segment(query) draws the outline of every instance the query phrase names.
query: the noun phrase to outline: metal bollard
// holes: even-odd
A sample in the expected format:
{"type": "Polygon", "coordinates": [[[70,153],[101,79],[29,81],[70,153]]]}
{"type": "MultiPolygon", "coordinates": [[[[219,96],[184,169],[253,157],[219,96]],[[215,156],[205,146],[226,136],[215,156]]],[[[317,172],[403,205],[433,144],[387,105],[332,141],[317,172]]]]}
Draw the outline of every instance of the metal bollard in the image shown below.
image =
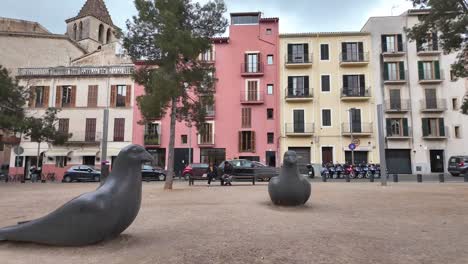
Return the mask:
{"type": "Polygon", "coordinates": [[[327,178],[326,175],[322,175],[322,182],[327,182],[327,178]]]}
{"type": "Polygon", "coordinates": [[[439,175],[439,182],[441,183],[445,182],[444,174],[442,173],[440,174],[439,175]]]}
{"type": "Polygon", "coordinates": [[[417,181],[418,183],[422,183],[422,174],[417,174],[417,181]]]}
{"type": "Polygon", "coordinates": [[[369,176],[370,182],[374,182],[374,175],[372,174],[370,174],[370,178],[369,176]]]}
{"type": "Polygon", "coordinates": [[[346,182],[350,182],[350,178],[349,174],[346,174],[345,176],[346,182]]]}
{"type": "Polygon", "coordinates": [[[398,178],[398,174],[393,174],[393,182],[397,182],[400,180],[398,178]]]}

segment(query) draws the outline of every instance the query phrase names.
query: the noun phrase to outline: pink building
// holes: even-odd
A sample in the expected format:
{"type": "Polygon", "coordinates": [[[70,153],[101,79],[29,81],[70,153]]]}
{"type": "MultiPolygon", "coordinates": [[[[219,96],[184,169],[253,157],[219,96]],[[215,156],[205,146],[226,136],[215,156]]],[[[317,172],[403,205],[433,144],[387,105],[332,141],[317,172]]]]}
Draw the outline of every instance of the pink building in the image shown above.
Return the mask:
{"type": "MultiPolygon", "coordinates": [[[[196,163],[200,162],[204,163],[213,162],[217,164],[226,159],[242,158],[259,161],[272,166],[278,165],[279,117],[279,57],[279,18],[262,18],[259,12],[253,13],[232,13],[229,31],[229,37],[217,38],[213,40],[213,50],[201,56],[202,59],[215,64],[217,82],[216,86],[215,105],[208,110],[210,116],[206,124],[210,132],[205,135],[199,135],[195,127],[190,129],[185,123],[177,123],[176,127],[175,156],[175,169],[176,173],[181,171],[189,161],[196,163]],[[191,148],[193,155],[188,155],[191,148]]],[[[169,127],[170,121],[168,115],[146,126],[135,123],[141,120],[139,109],[135,107],[134,118],[135,122],[133,137],[133,143],[144,145],[155,157],[157,166],[165,167],[167,160],[167,150],[169,142],[169,127]]],[[[144,87],[135,85],[135,98],[144,93],[144,87]]]]}

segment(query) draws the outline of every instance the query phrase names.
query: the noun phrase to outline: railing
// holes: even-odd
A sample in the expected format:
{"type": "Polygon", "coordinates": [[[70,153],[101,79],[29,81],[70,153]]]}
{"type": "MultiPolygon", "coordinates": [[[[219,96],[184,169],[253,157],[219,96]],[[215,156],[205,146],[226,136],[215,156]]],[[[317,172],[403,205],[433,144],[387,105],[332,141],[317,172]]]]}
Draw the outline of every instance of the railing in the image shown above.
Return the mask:
{"type": "Polygon", "coordinates": [[[199,61],[207,63],[211,63],[215,62],[215,52],[213,51],[210,51],[200,54],[199,59],[199,61]]]}
{"type": "Polygon", "coordinates": [[[293,134],[313,134],[315,131],[315,127],[314,123],[286,123],[285,126],[285,130],[286,134],[290,135],[293,134]]]}
{"type": "Polygon", "coordinates": [[[244,75],[256,75],[263,74],[263,63],[242,63],[241,66],[241,73],[244,75]]]}
{"type": "Polygon", "coordinates": [[[214,135],[211,130],[207,133],[203,134],[203,133],[199,135],[198,145],[205,146],[211,146],[215,144],[214,135]]]}
{"type": "Polygon", "coordinates": [[[435,45],[431,42],[429,43],[425,43],[423,44],[417,43],[417,51],[418,53],[431,52],[440,52],[438,43],[435,43],[435,45]]]}
{"type": "Polygon", "coordinates": [[[436,73],[437,72],[432,72],[428,74],[425,73],[427,72],[423,72],[423,74],[419,76],[419,81],[439,81],[443,81],[444,79],[444,72],[441,68],[439,71],[438,77],[436,73]]]}
{"type": "Polygon", "coordinates": [[[372,89],[368,88],[367,89],[356,87],[343,87],[341,90],[341,98],[356,97],[370,97],[370,90],[372,89]]]}
{"type": "Polygon", "coordinates": [[[404,42],[401,47],[402,49],[400,50],[396,47],[392,50],[387,47],[387,49],[386,51],[382,49],[382,53],[385,55],[389,55],[389,56],[397,54],[405,53],[407,51],[407,47],[404,42]]]}
{"type": "Polygon", "coordinates": [[[311,88],[286,88],[285,91],[286,98],[288,99],[313,98],[313,93],[311,88]]]}
{"type": "Polygon", "coordinates": [[[447,110],[447,101],[444,99],[426,99],[420,101],[421,107],[421,111],[443,111],[447,110]]]}
{"type": "Polygon", "coordinates": [[[393,133],[396,131],[392,131],[388,129],[387,130],[387,138],[391,138],[389,139],[396,138],[408,138],[412,136],[412,129],[411,127],[407,127],[407,131],[404,131],[404,130],[401,126],[400,129],[399,133],[393,133]]]}
{"type": "Polygon", "coordinates": [[[411,110],[411,101],[406,99],[402,99],[398,101],[385,100],[385,110],[388,112],[400,112],[407,111],[411,110]]]}
{"type": "Polygon", "coordinates": [[[253,90],[249,91],[241,91],[241,100],[240,98],[241,103],[246,104],[260,104],[264,102],[264,92],[259,90],[253,90]]]}
{"type": "Polygon", "coordinates": [[[388,72],[388,76],[384,76],[384,82],[398,82],[407,81],[408,77],[408,71],[403,71],[403,77],[401,73],[399,70],[396,72],[388,72]]]}
{"type": "MultiPolygon", "coordinates": [[[[371,123],[359,123],[355,122],[357,123],[352,123],[352,133],[359,134],[368,134],[372,133],[373,129],[373,124],[371,123]]],[[[342,134],[351,134],[351,123],[342,123],[342,134]]]]}
{"type": "Polygon", "coordinates": [[[285,56],[286,62],[286,64],[309,64],[313,62],[313,54],[311,53],[307,54],[303,53],[305,54],[289,54],[285,56]]]}
{"type": "Polygon", "coordinates": [[[212,118],[215,117],[215,110],[214,106],[209,109],[207,108],[205,109],[206,113],[206,117],[208,118],[212,118]]]}
{"type": "Polygon", "coordinates": [[[443,139],[448,138],[448,134],[449,130],[448,131],[448,126],[444,126],[442,131],[439,129],[435,129],[433,130],[435,133],[428,134],[430,133],[426,132],[423,130],[423,138],[428,139],[443,139]]]}
{"type": "Polygon", "coordinates": [[[161,135],[159,134],[146,134],[148,135],[144,135],[144,144],[147,145],[153,146],[157,146],[161,144],[161,135]]]}
{"type": "Polygon", "coordinates": [[[356,63],[369,62],[369,52],[353,52],[349,53],[340,53],[340,63],[356,63]]]}
{"type": "Polygon", "coordinates": [[[18,76],[24,77],[41,76],[86,76],[109,75],[130,75],[134,72],[134,67],[129,65],[124,66],[106,66],[90,67],[86,66],[80,67],[66,67],[44,68],[18,68],[18,76]]]}
{"type": "Polygon", "coordinates": [[[102,139],[102,133],[100,132],[91,133],[83,132],[77,131],[79,132],[77,132],[74,131],[69,133],[73,135],[65,142],[68,143],[99,143],[102,139]]]}

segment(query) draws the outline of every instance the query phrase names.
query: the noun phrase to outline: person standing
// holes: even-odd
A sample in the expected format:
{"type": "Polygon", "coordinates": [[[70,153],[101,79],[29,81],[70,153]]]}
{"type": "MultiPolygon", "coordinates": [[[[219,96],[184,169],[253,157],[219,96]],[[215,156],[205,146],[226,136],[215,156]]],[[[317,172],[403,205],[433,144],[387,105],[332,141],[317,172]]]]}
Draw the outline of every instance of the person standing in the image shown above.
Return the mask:
{"type": "Polygon", "coordinates": [[[215,166],[214,166],[212,162],[211,161],[208,169],[207,177],[208,175],[208,185],[210,185],[212,180],[216,178],[217,174],[217,170],[215,166]]]}

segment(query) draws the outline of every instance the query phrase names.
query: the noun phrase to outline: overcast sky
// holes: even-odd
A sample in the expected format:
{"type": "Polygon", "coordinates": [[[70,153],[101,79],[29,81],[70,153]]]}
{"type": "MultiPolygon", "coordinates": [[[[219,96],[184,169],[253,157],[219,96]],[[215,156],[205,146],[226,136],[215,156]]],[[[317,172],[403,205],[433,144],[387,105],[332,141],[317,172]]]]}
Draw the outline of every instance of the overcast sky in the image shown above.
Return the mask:
{"type": "MultiPolygon", "coordinates": [[[[412,7],[411,2],[407,0],[225,0],[229,12],[262,11],[265,17],[280,17],[280,29],[281,33],[300,32],[350,31],[359,31],[370,16],[381,16],[398,15],[412,7]]],[[[0,17],[15,18],[39,22],[53,33],[65,33],[65,19],[76,16],[86,0],[1,0],[0,17]]],[[[115,24],[125,30],[125,21],[133,16],[136,12],[132,0],[105,0],[107,6],[115,24]]],[[[203,3],[208,0],[198,0],[203,3]]]]}

